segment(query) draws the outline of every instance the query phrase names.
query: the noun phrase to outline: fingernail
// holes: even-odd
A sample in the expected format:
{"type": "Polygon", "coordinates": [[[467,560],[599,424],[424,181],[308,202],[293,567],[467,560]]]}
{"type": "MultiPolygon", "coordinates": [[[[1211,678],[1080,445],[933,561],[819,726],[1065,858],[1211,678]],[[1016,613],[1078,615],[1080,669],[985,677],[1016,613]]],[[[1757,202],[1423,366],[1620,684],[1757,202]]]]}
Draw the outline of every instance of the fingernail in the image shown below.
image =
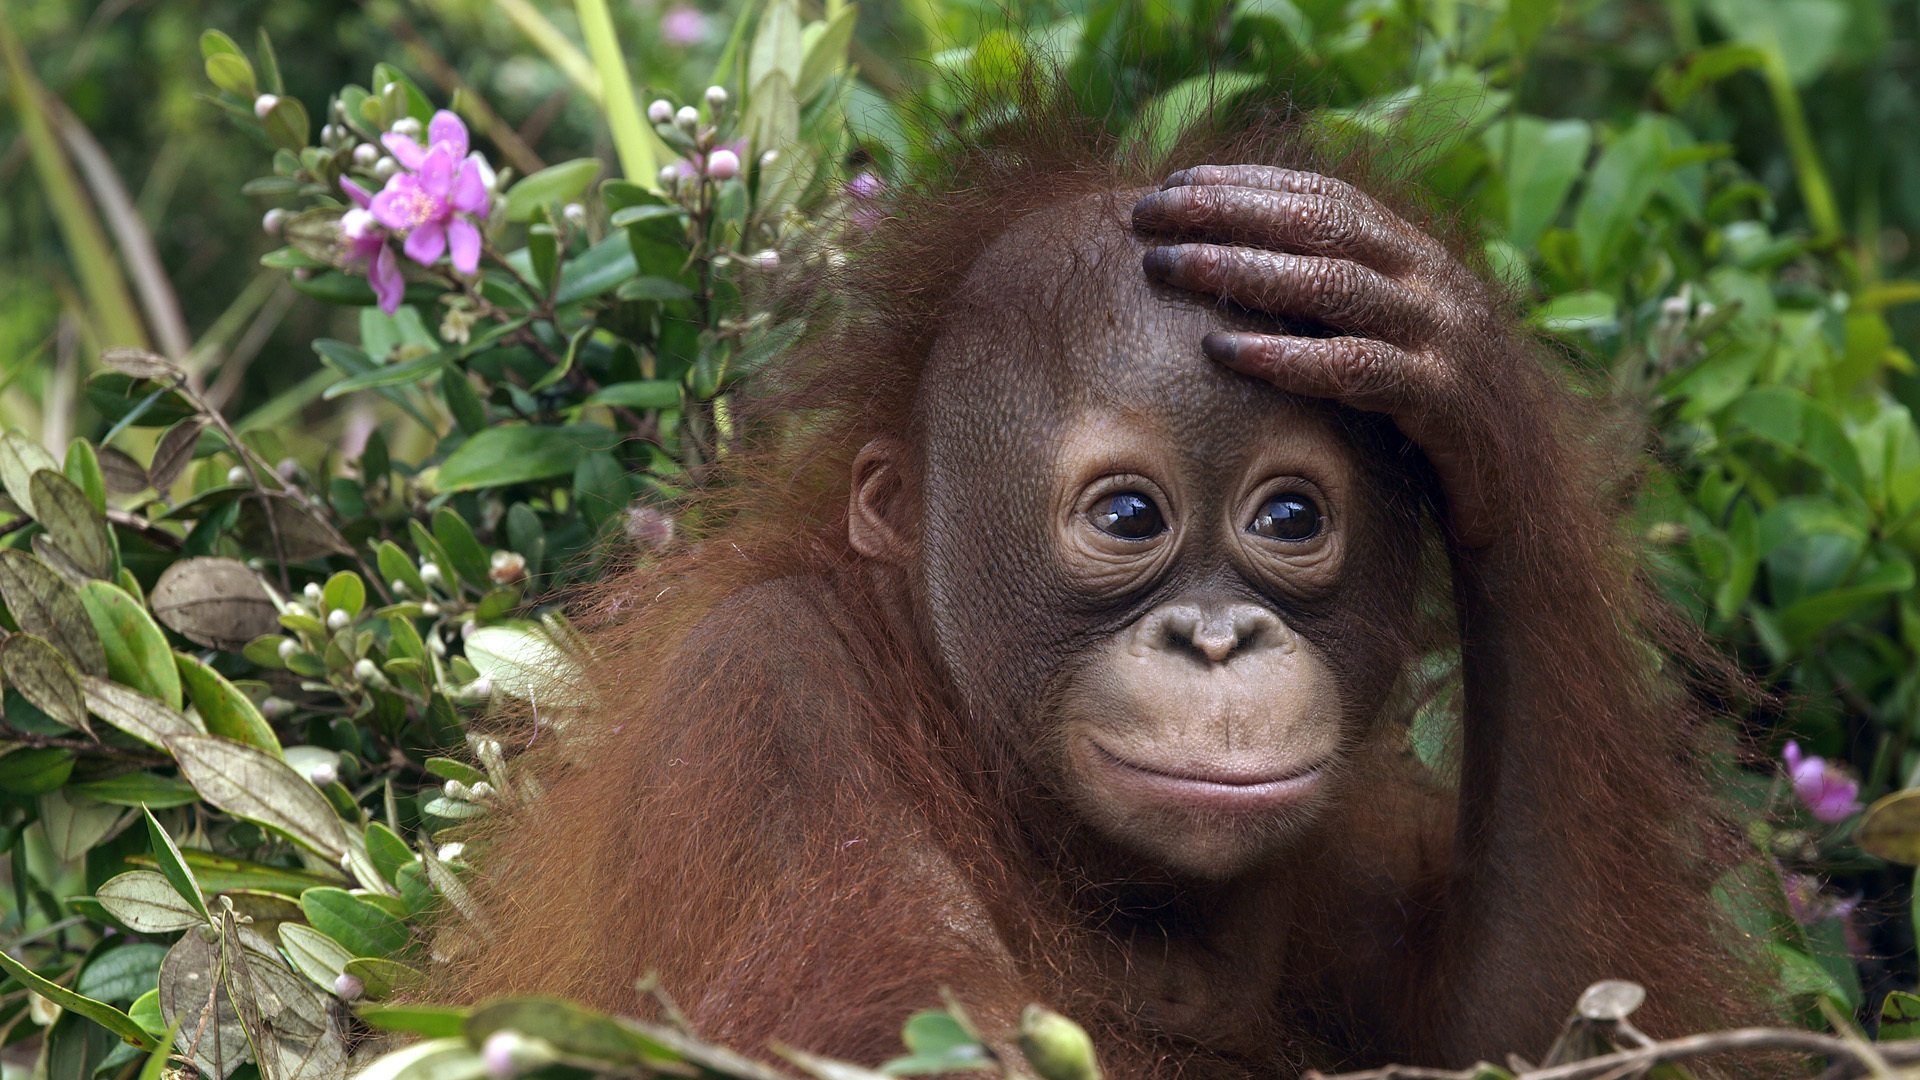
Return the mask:
{"type": "Polygon", "coordinates": [[[1204,336],[1202,342],[1203,353],[1212,361],[1224,364],[1231,364],[1237,356],[1238,348],[1238,339],[1233,335],[1215,330],[1204,336]]]}
{"type": "Polygon", "coordinates": [[[1166,190],[1173,187],[1188,185],[1190,170],[1183,169],[1170,174],[1162,183],[1161,190],[1166,190]]]}
{"type": "Polygon", "coordinates": [[[1177,257],[1177,249],[1172,247],[1159,246],[1150,248],[1144,254],[1142,260],[1143,269],[1150,278],[1165,279],[1172,274],[1177,257]]]}

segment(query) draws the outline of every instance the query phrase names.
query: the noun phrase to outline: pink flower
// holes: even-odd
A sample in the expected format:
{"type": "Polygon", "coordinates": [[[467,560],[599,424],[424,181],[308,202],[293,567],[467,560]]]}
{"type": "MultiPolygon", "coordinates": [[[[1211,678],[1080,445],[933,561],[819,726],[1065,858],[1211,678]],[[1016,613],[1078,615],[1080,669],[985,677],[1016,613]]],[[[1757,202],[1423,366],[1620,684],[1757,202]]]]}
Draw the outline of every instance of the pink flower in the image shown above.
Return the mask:
{"type": "Polygon", "coordinates": [[[343,177],[340,182],[342,188],[355,205],[340,220],[341,231],[348,245],[347,264],[350,269],[364,267],[380,308],[389,315],[395,312],[402,301],[405,283],[393,250],[387,243],[387,236],[368,208],[374,198],[358,185],[343,177]]]}
{"type": "Polygon", "coordinates": [[[485,218],[491,209],[482,160],[468,153],[468,134],[464,124],[452,113],[441,109],[430,122],[428,147],[423,150],[411,137],[391,132],[381,138],[384,146],[407,171],[395,174],[373,199],[369,210],[378,222],[402,238],[405,255],[421,265],[431,265],[450,249],[453,266],[461,275],[477,272],[482,239],[473,218],[485,218]]]}
{"type": "Polygon", "coordinates": [[[1797,741],[1789,741],[1784,748],[1783,757],[1796,794],[1817,820],[1830,823],[1842,821],[1860,809],[1858,782],[1821,757],[1804,755],[1797,741]]]}
{"type": "Polygon", "coordinates": [[[868,201],[878,197],[886,185],[880,176],[870,171],[862,171],[845,184],[845,192],[848,197],[857,201],[868,201]]]}
{"type": "MultiPolygon", "coordinates": [[[[705,175],[713,175],[715,166],[731,159],[732,175],[737,175],[740,163],[740,155],[744,153],[747,145],[745,139],[737,139],[717,145],[704,154],[696,150],[687,157],[675,160],[666,167],[674,176],[684,179],[692,179],[705,175]]],[[[716,175],[716,180],[729,178],[716,175]]]]}
{"type": "Polygon", "coordinates": [[[704,41],[708,35],[709,18],[689,3],[676,3],[663,15],[660,25],[661,40],[667,44],[679,47],[690,46],[704,41]]]}

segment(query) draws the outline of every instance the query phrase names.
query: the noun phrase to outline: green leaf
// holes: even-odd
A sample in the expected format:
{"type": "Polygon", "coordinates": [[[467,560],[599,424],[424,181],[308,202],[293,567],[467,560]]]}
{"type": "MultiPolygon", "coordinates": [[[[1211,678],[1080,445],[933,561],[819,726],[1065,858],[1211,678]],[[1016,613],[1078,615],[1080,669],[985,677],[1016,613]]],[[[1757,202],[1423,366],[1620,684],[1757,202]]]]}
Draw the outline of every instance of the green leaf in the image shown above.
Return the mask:
{"type": "Polygon", "coordinates": [[[77,592],[105,651],[107,672],[113,679],[159,700],[177,711],[183,702],[180,680],[164,633],[137,600],[113,584],[96,580],[84,583],[77,592]]]}
{"type": "Polygon", "coordinates": [[[1490,154],[1503,166],[1506,175],[1508,240],[1520,248],[1531,248],[1544,230],[1556,220],[1569,192],[1584,168],[1592,140],[1591,127],[1583,120],[1550,121],[1522,114],[1488,128],[1483,137],[1490,154]]]}
{"type": "Polygon", "coordinates": [[[459,576],[478,589],[485,590],[490,586],[489,573],[489,557],[465,521],[451,508],[443,506],[435,511],[431,520],[433,534],[445,552],[459,576]]]}
{"type": "Polygon", "coordinates": [[[0,595],[19,628],[48,640],[86,674],[103,675],[108,672],[106,652],[89,612],[73,587],[37,557],[16,549],[0,549],[0,595]]]}
{"type": "Polygon", "coordinates": [[[357,618],[364,608],[366,597],[366,586],[357,573],[349,570],[341,570],[332,575],[323,586],[323,604],[326,611],[345,611],[349,617],[357,618]]]}
{"type": "Polygon", "coordinates": [[[690,299],[694,294],[692,288],[671,279],[654,276],[640,276],[621,283],[615,296],[622,301],[639,301],[672,302],[690,299]]]}
{"type": "Polygon", "coordinates": [[[346,964],[345,973],[360,979],[365,997],[374,1001],[384,1000],[400,992],[418,990],[425,982],[425,976],[417,969],[396,961],[374,957],[356,957],[346,964]]]}
{"type": "Polygon", "coordinates": [[[74,792],[70,786],[40,796],[38,806],[42,829],[55,856],[64,862],[82,858],[95,846],[108,836],[125,817],[123,808],[101,803],[74,792]]]}
{"type": "Polygon", "coordinates": [[[457,425],[462,433],[470,436],[484,429],[487,424],[487,415],[484,405],[465,372],[454,368],[443,374],[441,381],[442,394],[457,425]]]}
{"type": "Polygon", "coordinates": [[[377,565],[381,574],[393,585],[404,585],[409,596],[423,599],[427,594],[427,588],[419,573],[416,563],[396,544],[389,540],[382,540],[376,550],[377,565]]]}
{"type": "Polygon", "coordinates": [[[105,1003],[83,996],[40,976],[4,952],[0,950],[0,968],[36,994],[65,1009],[100,1024],[128,1043],[146,1050],[154,1044],[152,1038],[125,1013],[105,1003]]]}
{"type": "Polygon", "coordinates": [[[73,769],[75,757],[72,751],[55,747],[27,748],[7,748],[7,744],[0,742],[0,792],[26,796],[37,796],[57,789],[65,784],[73,769]]]}
{"type": "Polygon", "coordinates": [[[1610,279],[1624,243],[1635,232],[1633,227],[1667,171],[1663,162],[1669,146],[1665,129],[1655,115],[1643,114],[1631,127],[1606,146],[1592,170],[1574,216],[1574,229],[1584,265],[1592,280],[1610,279]]]}
{"type": "Polygon", "coordinates": [[[166,946],[148,942],[127,942],[95,953],[81,970],[71,987],[78,993],[108,1003],[126,1002],[130,1004],[156,983],[162,959],[167,951],[166,946]]]}
{"type": "Polygon", "coordinates": [[[355,1080],[481,1080],[488,1075],[487,1067],[476,1050],[469,1046],[464,1038],[448,1037],[421,1042],[382,1056],[355,1074],[355,1080]]]}
{"type": "Polygon", "coordinates": [[[633,1068],[679,1063],[680,1055],[634,1027],[577,1005],[553,999],[520,998],[493,1002],[476,1009],[465,1023],[465,1035],[477,1045],[495,1032],[506,1030],[537,1034],[565,1054],[603,1065],[633,1068]]]}
{"type": "Polygon", "coordinates": [[[628,239],[624,234],[615,233],[564,264],[554,294],[554,304],[563,305],[595,297],[615,288],[622,282],[637,275],[639,268],[628,239]]]}
{"type": "Polygon", "coordinates": [[[95,894],[96,899],[117,919],[136,932],[147,934],[169,933],[207,923],[205,915],[188,902],[163,874],[152,871],[136,870],[117,875],[101,885],[95,894]]]}
{"type": "Polygon", "coordinates": [[[451,780],[470,785],[488,780],[483,771],[461,761],[444,757],[428,757],[424,763],[428,773],[446,780],[451,780]]]}
{"type": "Polygon", "coordinates": [[[1908,789],[1883,796],[1868,807],[1855,828],[1852,839],[1862,850],[1887,861],[1910,866],[1920,866],[1920,789],[1908,789]]]}
{"type": "Polygon", "coordinates": [[[913,1014],[903,1027],[902,1039],[909,1052],[906,1056],[892,1060],[883,1065],[881,1071],[893,1075],[926,1075],[986,1069],[991,1067],[992,1059],[982,1042],[946,1010],[927,1010],[913,1014]]]}
{"type": "Polygon", "coordinates": [[[1891,990],[1882,1003],[1876,1041],[1883,1042],[1916,1038],[1920,1038],[1920,995],[1900,990],[1891,990]]]}
{"type": "Polygon", "coordinates": [[[271,753],[216,736],[178,736],[169,743],[184,776],[207,801],[229,813],[277,831],[336,865],[346,855],[348,844],[344,828],[330,801],[311,783],[271,753]]]}
{"type": "Polygon", "coordinates": [[[481,674],[489,679],[497,691],[523,699],[534,693],[542,701],[557,705],[578,701],[579,670],[577,664],[554,644],[548,634],[531,624],[502,624],[478,628],[465,638],[465,656],[481,674]]]}
{"type": "Polygon", "coordinates": [[[681,386],[675,380],[642,380],[611,384],[603,387],[588,398],[587,403],[592,404],[651,410],[678,408],[681,404],[681,386]]]}
{"type": "Polygon", "coordinates": [[[429,1039],[458,1037],[468,1013],[464,1008],[410,1004],[368,1004],[354,1010],[359,1018],[377,1030],[414,1035],[429,1039]]]}
{"type": "Polygon", "coordinates": [[[161,873],[180,899],[184,901],[203,923],[211,924],[213,920],[205,902],[204,894],[180,850],[168,833],[149,810],[142,810],[148,829],[151,850],[161,873]]]}
{"type": "Polygon", "coordinates": [[[212,667],[189,655],[174,653],[178,674],[208,733],[252,746],[276,756],[282,755],[281,745],[273,730],[252,700],[212,667]]]}
{"type": "Polygon", "coordinates": [[[346,964],[354,958],[349,950],[321,931],[307,925],[289,922],[279,925],[278,934],[283,949],[295,967],[329,993],[334,991],[336,980],[345,972],[346,964]]]}
{"type": "Polygon", "coordinates": [[[823,24],[808,28],[806,45],[795,83],[796,98],[803,103],[808,101],[825,86],[829,79],[844,69],[848,49],[853,37],[857,8],[850,4],[843,7],[823,24]]]}
{"type": "Polygon", "coordinates": [[[547,167],[525,177],[511,186],[506,193],[505,215],[509,222],[526,222],[532,220],[537,211],[551,204],[578,201],[597,177],[600,169],[600,161],[592,158],[579,158],[547,167]]]}
{"type": "Polygon", "coordinates": [[[337,942],[354,956],[389,957],[405,949],[411,937],[405,923],[379,907],[342,889],[333,887],[318,887],[304,891],[300,897],[301,908],[314,928],[337,942]]]}
{"type": "MultiPolygon", "coordinates": [[[[381,876],[389,882],[397,882],[398,873],[401,868],[416,861],[417,857],[405,841],[380,821],[368,824],[366,832],[366,845],[370,859],[381,876]]],[[[433,762],[441,759],[430,758],[427,763],[430,770],[433,762]]]]}
{"type": "Polygon", "coordinates": [[[571,475],[586,450],[610,447],[615,440],[613,433],[596,425],[575,424],[558,427],[519,425],[486,428],[466,441],[440,465],[436,483],[439,491],[451,492],[509,485],[571,475]]]}
{"type": "Polygon", "coordinates": [[[83,491],[96,514],[104,514],[106,507],[107,485],[96,451],[92,444],[84,438],[75,438],[69,444],[63,467],[63,474],[83,491]]]}
{"type": "Polygon", "coordinates": [[[164,809],[185,805],[198,801],[198,797],[189,784],[174,777],[148,772],[131,772],[105,778],[72,783],[66,788],[69,792],[114,805],[130,807],[147,806],[151,808],[164,809]]]}

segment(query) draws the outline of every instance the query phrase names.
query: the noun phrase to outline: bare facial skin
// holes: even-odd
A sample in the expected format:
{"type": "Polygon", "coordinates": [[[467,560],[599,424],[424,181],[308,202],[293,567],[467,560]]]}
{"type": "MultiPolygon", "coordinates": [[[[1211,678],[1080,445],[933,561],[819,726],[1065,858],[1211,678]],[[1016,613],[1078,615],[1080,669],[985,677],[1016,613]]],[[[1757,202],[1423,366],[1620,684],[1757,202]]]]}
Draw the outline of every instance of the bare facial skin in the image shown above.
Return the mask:
{"type": "Polygon", "coordinates": [[[927,452],[917,556],[924,625],[963,699],[980,722],[1010,741],[1035,783],[1110,840],[1155,868],[1198,879],[1232,879],[1299,838],[1336,794],[1397,660],[1380,653],[1378,637],[1350,624],[1355,590],[1391,592],[1393,552],[1339,412],[1292,397],[1208,360],[1199,345],[1208,333],[1270,326],[1148,281],[1138,268],[1142,250],[1109,199],[1092,199],[1004,236],[973,271],[978,307],[938,342],[921,409],[927,452]],[[1079,294],[1078,314],[1049,319],[1049,295],[1079,294]]]}

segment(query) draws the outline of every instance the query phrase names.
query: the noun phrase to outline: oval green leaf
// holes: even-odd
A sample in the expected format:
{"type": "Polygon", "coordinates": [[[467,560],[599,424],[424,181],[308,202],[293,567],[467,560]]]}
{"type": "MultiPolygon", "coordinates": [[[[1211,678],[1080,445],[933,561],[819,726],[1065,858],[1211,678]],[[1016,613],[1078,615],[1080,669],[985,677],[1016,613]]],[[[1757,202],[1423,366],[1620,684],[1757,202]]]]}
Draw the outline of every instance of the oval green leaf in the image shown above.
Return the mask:
{"type": "Polygon", "coordinates": [[[76,591],[106,652],[106,671],[113,679],[158,699],[177,711],[183,704],[182,689],[171,650],[160,627],[134,597],[112,584],[99,580],[87,582],[76,591]]]}

